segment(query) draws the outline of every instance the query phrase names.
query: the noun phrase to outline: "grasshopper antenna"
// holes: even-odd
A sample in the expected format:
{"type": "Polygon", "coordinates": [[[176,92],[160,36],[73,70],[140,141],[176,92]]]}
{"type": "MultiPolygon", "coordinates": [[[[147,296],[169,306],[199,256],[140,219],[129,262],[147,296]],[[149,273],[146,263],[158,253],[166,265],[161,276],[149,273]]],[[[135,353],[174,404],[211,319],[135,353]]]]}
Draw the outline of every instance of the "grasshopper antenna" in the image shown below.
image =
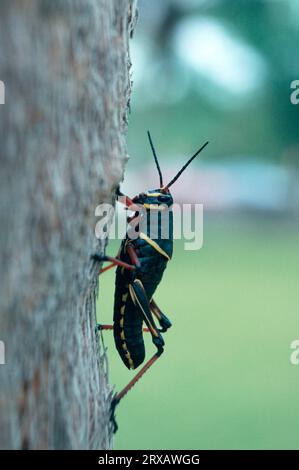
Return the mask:
{"type": "Polygon", "coordinates": [[[167,191],[170,186],[174,184],[184,171],[189,165],[197,156],[208,144],[209,143],[208,141],[187,161],[187,162],[175,176],[167,185],[162,188],[164,190],[162,191],[167,191]]]}
{"type": "Polygon", "coordinates": [[[159,174],[160,184],[160,188],[164,187],[163,186],[163,179],[162,174],[158,160],[154,146],[152,140],[151,135],[149,131],[147,131],[148,136],[150,144],[155,161],[157,169],[159,174]]]}

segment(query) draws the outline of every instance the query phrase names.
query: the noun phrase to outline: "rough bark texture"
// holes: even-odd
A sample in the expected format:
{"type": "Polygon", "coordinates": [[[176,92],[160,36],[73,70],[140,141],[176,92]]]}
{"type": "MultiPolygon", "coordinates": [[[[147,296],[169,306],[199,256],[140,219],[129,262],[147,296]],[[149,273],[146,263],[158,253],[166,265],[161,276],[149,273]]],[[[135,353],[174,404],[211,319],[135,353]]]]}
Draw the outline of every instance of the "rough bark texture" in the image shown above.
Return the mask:
{"type": "Polygon", "coordinates": [[[1,123],[1,199],[0,206],[1,236],[0,241],[2,273],[0,287],[1,318],[0,337],[6,348],[6,365],[0,365],[0,448],[53,448],[109,448],[111,444],[111,428],[109,420],[111,393],[105,366],[105,356],[95,332],[95,307],[99,269],[89,259],[91,252],[104,250],[104,242],[98,243],[94,235],[96,206],[102,202],[112,201],[115,188],[122,178],[126,157],[125,137],[127,105],[130,93],[130,85],[128,43],[135,19],[135,0],[0,0],[0,78],[6,85],[6,104],[0,107],[1,123]]]}

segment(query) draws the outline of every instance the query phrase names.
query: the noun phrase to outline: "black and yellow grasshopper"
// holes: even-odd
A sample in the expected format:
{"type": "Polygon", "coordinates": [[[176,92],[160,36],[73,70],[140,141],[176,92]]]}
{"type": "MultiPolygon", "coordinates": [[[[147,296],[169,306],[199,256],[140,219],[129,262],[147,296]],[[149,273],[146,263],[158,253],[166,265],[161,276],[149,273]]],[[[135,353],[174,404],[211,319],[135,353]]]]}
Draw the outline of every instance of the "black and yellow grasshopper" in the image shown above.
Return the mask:
{"type": "Polygon", "coordinates": [[[157,350],[153,356],[142,368],[123,390],[115,395],[112,402],[111,418],[114,424],[114,431],[117,430],[114,414],[115,407],[124,396],[163,353],[164,343],[162,335],[170,327],[171,323],[154,301],[153,296],[161,280],[168,261],[172,258],[173,246],[173,216],[172,211],[173,199],[169,189],[196,156],[206,147],[208,141],[192,156],[172,180],[164,186],[162,174],[150,134],[148,131],[149,140],[159,175],[160,187],[140,194],[131,199],[121,193],[118,188],[117,194],[128,209],[133,210],[135,214],[127,220],[129,224],[135,223],[138,230],[138,236],[133,238],[127,233],[122,242],[118,255],[114,258],[108,256],[92,255],[93,259],[98,262],[107,261],[111,264],[101,270],[100,274],[117,265],[116,275],[113,326],[107,325],[98,325],[99,329],[113,329],[116,348],[124,364],[130,369],[136,369],[145,360],[145,350],[142,332],[146,331],[150,333],[157,350]],[[167,213],[167,236],[161,236],[162,212],[167,213]],[[155,218],[151,217],[153,211],[159,215],[155,218]],[[154,317],[158,322],[161,328],[157,328],[154,317]],[[146,230],[141,231],[144,225],[146,230]],[[145,322],[146,328],[142,328],[145,322]],[[151,237],[152,232],[156,235],[151,237]]]}

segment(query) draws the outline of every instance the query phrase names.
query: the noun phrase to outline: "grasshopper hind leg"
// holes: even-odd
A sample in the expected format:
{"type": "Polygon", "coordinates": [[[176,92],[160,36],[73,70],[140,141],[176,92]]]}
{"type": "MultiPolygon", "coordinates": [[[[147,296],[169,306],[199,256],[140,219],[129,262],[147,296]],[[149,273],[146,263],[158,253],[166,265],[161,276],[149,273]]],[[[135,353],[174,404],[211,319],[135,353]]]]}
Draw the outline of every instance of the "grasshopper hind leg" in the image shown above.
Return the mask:
{"type": "Polygon", "coordinates": [[[117,431],[118,427],[116,420],[115,414],[115,410],[117,406],[121,400],[131,389],[136,383],[147,371],[156,361],[160,357],[163,352],[163,348],[156,352],[140,370],[121,392],[115,394],[112,400],[110,410],[110,419],[113,425],[114,433],[117,431]]]}
{"type": "Polygon", "coordinates": [[[172,324],[165,314],[162,312],[155,302],[153,298],[150,302],[150,309],[153,314],[157,319],[161,327],[161,329],[159,330],[161,333],[165,333],[172,325],[172,324]]]}

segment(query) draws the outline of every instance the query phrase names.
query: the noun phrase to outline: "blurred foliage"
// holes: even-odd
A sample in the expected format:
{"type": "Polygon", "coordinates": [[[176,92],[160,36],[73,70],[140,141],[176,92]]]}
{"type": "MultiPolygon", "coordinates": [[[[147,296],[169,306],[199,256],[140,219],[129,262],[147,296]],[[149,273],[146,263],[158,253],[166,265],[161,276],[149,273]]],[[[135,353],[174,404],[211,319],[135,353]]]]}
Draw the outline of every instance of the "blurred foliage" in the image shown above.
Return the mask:
{"type": "MultiPolygon", "coordinates": [[[[167,0],[162,8],[160,0],[150,2],[140,1],[140,17],[134,40],[138,52],[133,58],[133,74],[138,71],[131,105],[133,110],[130,120],[129,149],[135,163],[147,156],[145,132],[147,128],[151,129],[163,158],[175,154],[189,155],[204,140],[209,139],[212,143],[212,151],[208,159],[243,158],[252,157],[297,165],[299,150],[298,126],[299,122],[299,107],[290,104],[290,82],[299,78],[299,51],[298,47],[299,31],[298,27],[299,11],[297,2],[287,0],[275,1],[251,0],[183,1],[167,0]],[[265,77],[260,76],[260,84],[256,89],[246,94],[229,94],[198,70],[194,70],[177,54],[175,37],[180,25],[187,20],[199,20],[203,18],[217,22],[235,42],[245,44],[261,58],[266,70],[265,77]]],[[[199,52],[209,45],[201,42],[195,46],[199,52]]],[[[215,56],[213,61],[220,61],[221,57],[215,56]]],[[[236,66],[240,68],[245,64],[241,62],[236,66]]],[[[227,57],[232,52],[227,49],[227,57]]]]}

